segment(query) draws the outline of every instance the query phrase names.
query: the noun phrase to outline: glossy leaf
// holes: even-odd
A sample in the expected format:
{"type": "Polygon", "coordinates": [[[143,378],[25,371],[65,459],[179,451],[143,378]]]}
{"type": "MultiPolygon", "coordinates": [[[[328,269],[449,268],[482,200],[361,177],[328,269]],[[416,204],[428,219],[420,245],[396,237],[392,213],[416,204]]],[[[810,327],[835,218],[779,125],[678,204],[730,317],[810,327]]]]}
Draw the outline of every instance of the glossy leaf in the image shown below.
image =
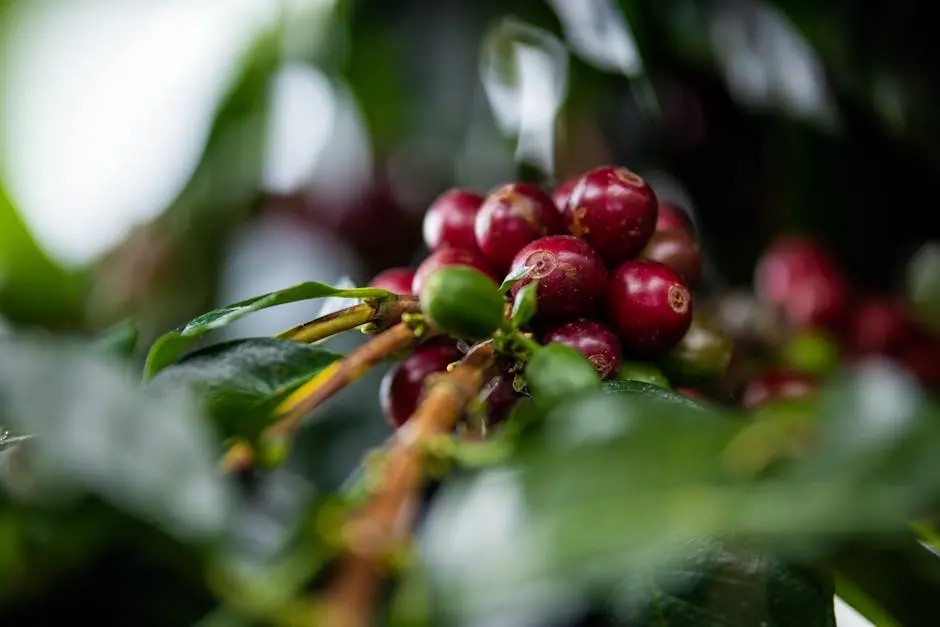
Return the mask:
{"type": "Polygon", "coordinates": [[[255,436],[267,424],[273,410],[284,398],[329,365],[339,359],[342,355],[321,348],[287,340],[267,338],[255,338],[221,343],[193,353],[158,373],[151,381],[151,385],[162,388],[184,386],[192,390],[205,401],[208,412],[225,435],[255,436]]]}
{"type": "Polygon", "coordinates": [[[275,306],[306,300],[327,297],[350,298],[356,299],[391,298],[392,294],[385,290],[374,288],[339,289],[325,284],[314,282],[306,282],[286,289],[253,298],[203,314],[179,329],[166,334],[159,338],[151,348],[145,367],[145,377],[152,377],[160,370],[173,362],[181,356],[187,348],[201,336],[213,330],[221,328],[251,313],[275,306]]]}
{"type": "Polygon", "coordinates": [[[110,355],[120,358],[130,358],[136,350],[139,339],[139,328],[131,321],[123,321],[106,330],[93,340],[92,347],[103,354],[110,355]]]}
{"type": "Polygon", "coordinates": [[[502,293],[508,293],[515,284],[524,279],[533,271],[533,267],[529,266],[522,266],[510,272],[501,283],[498,290],[502,293]]]}
{"type": "Polygon", "coordinates": [[[537,282],[531,282],[520,289],[514,299],[511,316],[511,321],[514,327],[518,328],[528,323],[536,313],[537,309],[537,282]]]}

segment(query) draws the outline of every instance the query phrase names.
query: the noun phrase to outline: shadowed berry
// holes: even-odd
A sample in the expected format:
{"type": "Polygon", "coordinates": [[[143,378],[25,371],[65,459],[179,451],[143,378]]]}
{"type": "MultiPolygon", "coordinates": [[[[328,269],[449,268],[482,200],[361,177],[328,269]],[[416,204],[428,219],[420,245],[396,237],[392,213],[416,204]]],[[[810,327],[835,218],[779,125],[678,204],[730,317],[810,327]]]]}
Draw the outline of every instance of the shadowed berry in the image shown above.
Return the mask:
{"type": "Polygon", "coordinates": [[[615,379],[619,380],[636,381],[653,384],[668,389],[672,389],[671,383],[664,373],[658,367],[651,363],[639,361],[623,361],[615,379]]]}
{"type": "Polygon", "coordinates": [[[932,390],[940,390],[940,340],[928,335],[919,329],[914,329],[913,336],[901,351],[898,361],[926,387],[932,390]]]}
{"type": "Polygon", "coordinates": [[[693,235],[695,231],[694,224],[688,212],[677,205],[669,202],[660,202],[658,206],[658,212],[655,230],[656,232],[677,230],[686,231],[693,235]]]}
{"type": "Polygon", "coordinates": [[[551,198],[537,187],[526,183],[511,183],[499,187],[486,197],[476,217],[475,232],[477,246],[498,270],[506,271],[516,254],[527,244],[537,239],[557,233],[561,228],[561,218],[551,198]]]}
{"type": "Polygon", "coordinates": [[[448,365],[460,359],[462,355],[453,343],[433,342],[419,347],[384,375],[380,389],[380,398],[381,406],[388,422],[396,428],[402,426],[415,411],[425,388],[425,380],[428,375],[446,371],[448,365]]]}
{"type": "Polygon", "coordinates": [[[603,380],[609,378],[617,373],[620,366],[621,352],[619,340],[615,334],[605,326],[592,320],[581,319],[561,325],[544,335],[543,342],[548,343],[556,343],[566,345],[577,350],[587,358],[593,365],[603,380]]]}
{"type": "Polygon", "coordinates": [[[700,246],[694,237],[686,230],[670,230],[668,231],[658,231],[654,233],[638,258],[663,263],[677,272],[690,287],[698,283],[701,276],[702,262],[700,246]]]}
{"type": "Polygon", "coordinates": [[[441,268],[451,266],[463,266],[475,269],[490,277],[495,281],[499,280],[490,263],[478,251],[453,248],[444,248],[430,254],[417,268],[412,285],[412,294],[420,294],[425,283],[431,274],[441,268]]]}
{"type": "Polygon", "coordinates": [[[572,177],[559,184],[552,193],[552,199],[559,212],[563,212],[568,202],[570,195],[580,178],[580,174],[579,176],[572,177]]]}
{"type": "Polygon", "coordinates": [[[607,321],[619,336],[626,353],[642,357],[650,357],[668,350],[680,341],[690,326],[692,318],[692,304],[689,290],[676,272],[663,264],[651,261],[636,260],[624,262],[612,272],[607,291],[606,308],[607,321]]]}
{"type": "Polygon", "coordinates": [[[642,250],[653,233],[657,220],[657,200],[651,187],[639,176],[627,169],[618,167],[601,167],[584,174],[578,181],[571,193],[563,212],[564,225],[570,233],[587,241],[610,266],[635,256],[642,250]]]}
{"type": "Polygon", "coordinates": [[[761,301],[774,305],[781,311],[791,324],[798,326],[832,327],[842,321],[845,313],[849,295],[848,285],[839,268],[827,253],[812,240],[798,236],[780,238],[765,251],[758,263],[755,274],[755,293],[761,301]]]}
{"type": "Polygon", "coordinates": [[[415,270],[408,268],[393,268],[384,271],[375,276],[369,284],[369,287],[384,289],[399,295],[412,295],[412,285],[415,274],[415,270]]]}
{"type": "Polygon", "coordinates": [[[501,423],[507,418],[510,411],[521,396],[513,387],[513,375],[506,373],[501,373],[490,380],[484,387],[482,392],[487,404],[487,427],[491,428],[501,423]]]}
{"type": "Polygon", "coordinates": [[[468,190],[460,189],[452,189],[439,196],[430,206],[424,217],[423,226],[423,235],[425,243],[431,251],[443,248],[454,248],[475,250],[477,246],[474,231],[474,222],[483,199],[480,195],[468,190]]]}
{"type": "Polygon", "coordinates": [[[853,357],[880,355],[897,357],[912,335],[913,326],[903,303],[889,298],[868,298],[853,306],[849,312],[843,339],[846,352],[853,357]]]}
{"type": "Polygon", "coordinates": [[[473,268],[458,266],[449,266],[437,270],[429,275],[420,294],[421,309],[435,325],[451,335],[472,340],[479,340],[488,336],[499,327],[503,320],[505,299],[494,280],[473,268]]]}
{"type": "Polygon", "coordinates": [[[747,410],[754,410],[771,402],[796,399],[808,396],[816,391],[817,387],[815,378],[809,375],[783,370],[771,370],[756,377],[747,383],[741,397],[742,407],[747,410]]]}
{"type": "Polygon", "coordinates": [[[692,323],[678,344],[665,353],[658,362],[671,381],[682,386],[696,386],[714,382],[725,374],[731,362],[733,350],[733,343],[730,337],[694,315],[692,323]]]}
{"type": "Polygon", "coordinates": [[[512,263],[511,272],[530,266],[532,271],[526,278],[514,284],[512,290],[514,297],[522,287],[534,281],[538,283],[537,292],[537,317],[544,319],[572,319],[593,313],[606,288],[607,272],[600,257],[586,242],[572,236],[558,235],[536,240],[519,251],[512,263]]]}

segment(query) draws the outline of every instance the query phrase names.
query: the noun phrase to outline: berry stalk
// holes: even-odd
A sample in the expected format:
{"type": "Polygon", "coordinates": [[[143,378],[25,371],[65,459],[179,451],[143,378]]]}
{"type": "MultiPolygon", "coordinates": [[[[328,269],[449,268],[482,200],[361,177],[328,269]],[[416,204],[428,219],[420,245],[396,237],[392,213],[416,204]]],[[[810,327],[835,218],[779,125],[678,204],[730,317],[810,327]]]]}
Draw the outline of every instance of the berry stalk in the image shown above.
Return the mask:
{"type": "Polygon", "coordinates": [[[434,377],[424,399],[414,414],[398,432],[386,458],[384,471],[379,486],[359,513],[347,522],[344,536],[348,542],[348,554],[327,593],[328,610],[323,627],[365,627],[370,624],[373,603],[380,581],[380,573],[384,560],[397,544],[410,531],[416,501],[424,474],[425,445],[437,437],[451,433],[466,407],[495,373],[495,356],[491,341],[476,345],[452,371],[434,377]]]}
{"type": "Polygon", "coordinates": [[[395,299],[371,301],[352,306],[299,325],[278,334],[276,338],[308,343],[313,343],[343,332],[368,324],[374,324],[379,328],[383,328],[400,320],[403,314],[420,313],[420,307],[417,297],[401,296],[395,299]]]}

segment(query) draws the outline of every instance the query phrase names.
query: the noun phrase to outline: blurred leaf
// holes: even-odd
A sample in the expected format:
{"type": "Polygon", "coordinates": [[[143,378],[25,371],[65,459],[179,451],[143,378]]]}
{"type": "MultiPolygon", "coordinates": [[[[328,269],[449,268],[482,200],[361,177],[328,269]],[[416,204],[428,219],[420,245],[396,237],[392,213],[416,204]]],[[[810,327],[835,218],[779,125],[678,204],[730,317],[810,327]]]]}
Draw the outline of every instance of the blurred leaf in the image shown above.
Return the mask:
{"type": "Polygon", "coordinates": [[[924,245],[914,256],[908,264],[907,273],[907,279],[908,297],[918,318],[931,328],[935,333],[940,334],[940,245],[936,242],[931,242],[924,245]]]}
{"type": "Polygon", "coordinates": [[[626,380],[617,379],[604,381],[602,389],[607,392],[617,394],[634,394],[665,402],[678,404],[693,408],[705,410],[708,406],[676,392],[658,385],[637,380],[626,380]]]}
{"type": "Polygon", "coordinates": [[[166,334],[159,338],[151,348],[145,367],[145,378],[152,377],[160,370],[178,359],[188,347],[204,334],[223,327],[251,313],[271,307],[294,302],[326,297],[361,298],[385,298],[392,297],[391,293],[385,290],[373,288],[338,289],[325,284],[314,282],[306,282],[286,289],[252,298],[203,314],[177,330],[166,334]]]}
{"type": "Polygon", "coordinates": [[[6,473],[7,487],[23,499],[50,503],[85,493],[96,495],[116,506],[162,526],[166,531],[181,538],[205,538],[217,536],[225,529],[231,511],[230,493],[217,470],[218,451],[198,409],[188,396],[142,389],[129,373],[87,350],[68,345],[11,341],[0,344],[0,414],[7,425],[21,433],[34,433],[38,436],[28,448],[15,451],[21,454],[15,473],[6,473]]]}
{"type": "Polygon", "coordinates": [[[251,438],[266,426],[273,410],[280,401],[327,366],[340,358],[339,354],[317,347],[292,341],[269,338],[256,338],[226,342],[211,346],[193,353],[161,371],[151,381],[151,385],[164,389],[185,385],[206,401],[208,412],[226,436],[237,435],[251,438]]]}
{"type": "Polygon", "coordinates": [[[537,282],[531,282],[520,289],[513,302],[511,317],[512,324],[517,328],[522,326],[529,322],[535,314],[537,309],[537,282]]]}
{"type": "Polygon", "coordinates": [[[107,355],[111,355],[120,358],[130,358],[136,350],[139,339],[139,329],[133,321],[128,320],[119,323],[106,330],[92,341],[92,349],[107,355]]]}

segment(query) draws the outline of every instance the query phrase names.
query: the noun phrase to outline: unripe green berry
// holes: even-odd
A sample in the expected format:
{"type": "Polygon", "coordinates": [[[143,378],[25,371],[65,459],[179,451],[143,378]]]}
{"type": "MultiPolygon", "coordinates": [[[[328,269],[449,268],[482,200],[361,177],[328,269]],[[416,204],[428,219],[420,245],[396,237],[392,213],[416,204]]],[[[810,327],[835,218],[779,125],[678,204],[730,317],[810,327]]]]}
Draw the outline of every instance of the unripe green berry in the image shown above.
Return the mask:
{"type": "Polygon", "coordinates": [[[429,276],[420,294],[420,302],[422,310],[434,324],[450,335],[471,340],[479,340],[489,336],[502,324],[505,301],[496,284],[491,278],[472,268],[460,266],[446,266],[436,271],[429,276]]]}
{"type": "Polygon", "coordinates": [[[652,364],[647,362],[623,362],[615,379],[621,380],[638,381],[653,384],[668,389],[672,389],[672,385],[666,376],[659,368],[652,364]]]}
{"type": "Polygon", "coordinates": [[[524,373],[528,389],[536,403],[546,406],[550,406],[582,394],[601,389],[601,379],[592,363],[577,350],[563,344],[549,344],[535,351],[526,365],[524,373]]]}
{"type": "Polygon", "coordinates": [[[657,362],[673,383],[682,386],[697,386],[715,382],[725,374],[732,359],[733,345],[731,338],[719,330],[707,324],[698,317],[694,317],[691,326],[678,344],[664,354],[657,362]]]}
{"type": "Polygon", "coordinates": [[[800,331],[788,340],[781,349],[780,360],[783,367],[798,372],[819,376],[824,376],[830,374],[838,367],[840,356],[838,347],[834,340],[825,332],[809,329],[800,331]]]}

